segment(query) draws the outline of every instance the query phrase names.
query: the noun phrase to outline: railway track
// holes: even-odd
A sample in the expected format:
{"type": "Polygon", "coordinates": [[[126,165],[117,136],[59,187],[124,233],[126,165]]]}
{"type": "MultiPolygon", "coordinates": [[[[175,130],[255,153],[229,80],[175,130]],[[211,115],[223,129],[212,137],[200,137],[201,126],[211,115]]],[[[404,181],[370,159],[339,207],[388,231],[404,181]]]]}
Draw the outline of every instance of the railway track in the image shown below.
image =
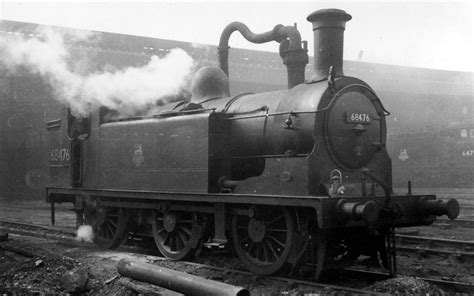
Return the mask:
{"type": "MultiPolygon", "coordinates": [[[[474,291],[474,284],[456,281],[452,281],[445,279],[440,278],[440,279],[420,277],[418,278],[427,282],[453,290],[462,292],[471,293],[474,291]]],[[[347,268],[343,270],[353,276],[362,276],[365,278],[370,278],[375,281],[379,281],[384,280],[390,278],[390,275],[387,273],[372,271],[349,268],[347,268]]]]}
{"type": "MultiPolygon", "coordinates": [[[[458,217],[455,221],[460,219],[463,220],[474,220],[474,205],[461,205],[460,208],[460,212],[458,217]]],[[[445,219],[437,218],[437,220],[443,220],[445,219]]]]}
{"type": "MultiPolygon", "coordinates": [[[[282,282],[293,285],[297,284],[300,289],[315,288],[327,292],[333,292],[338,291],[343,292],[347,292],[351,294],[378,295],[385,295],[385,294],[377,292],[366,290],[353,288],[334,285],[295,279],[275,276],[265,276],[265,279],[278,282],[282,282]]],[[[207,268],[207,269],[219,271],[223,273],[230,273],[243,275],[248,276],[254,278],[255,274],[245,271],[237,270],[233,270],[199,263],[183,261],[181,263],[198,268],[207,268]]],[[[164,260],[169,260],[164,258],[158,257],[164,260]]]]}
{"type": "Polygon", "coordinates": [[[465,258],[474,258],[474,241],[467,241],[448,239],[406,235],[397,234],[396,236],[397,250],[402,251],[431,254],[453,255],[465,258]]]}
{"type": "MultiPolygon", "coordinates": [[[[95,245],[91,243],[78,242],[75,238],[74,229],[57,229],[52,227],[5,220],[0,220],[0,230],[12,234],[58,241],[70,245],[82,247],[94,247],[95,245]]],[[[300,289],[309,289],[321,291],[349,294],[378,295],[384,295],[381,293],[348,287],[326,284],[322,284],[309,281],[291,279],[273,276],[264,278],[267,280],[286,283],[288,286],[296,284],[300,289]]],[[[221,272],[227,275],[237,274],[249,277],[249,282],[255,279],[255,275],[250,272],[230,269],[192,262],[180,261],[179,263],[191,266],[197,269],[207,269],[221,272]]],[[[124,246],[120,247],[121,251],[146,254],[146,260],[152,262],[168,262],[167,258],[151,255],[150,256],[148,250],[138,249],[133,246],[124,246]]]]}
{"type": "MultiPolygon", "coordinates": [[[[78,242],[75,238],[75,232],[73,228],[59,228],[13,221],[0,220],[0,231],[4,231],[12,234],[54,240],[80,247],[94,247],[93,243],[78,242]]],[[[435,246],[439,246],[443,247],[447,246],[461,248],[464,250],[474,250],[474,243],[461,241],[420,237],[405,235],[397,235],[398,249],[402,251],[431,252],[440,252],[432,248],[435,246]],[[411,247],[406,245],[422,243],[430,246],[429,248],[411,247]]],[[[294,284],[304,288],[325,289],[325,291],[340,291],[350,293],[376,295],[380,294],[376,292],[346,287],[326,284],[322,284],[309,281],[270,276],[265,278],[270,280],[294,284]]],[[[421,279],[443,287],[448,287],[460,291],[474,291],[474,284],[431,278],[421,278],[421,279]]],[[[248,271],[235,270],[192,262],[179,261],[183,264],[201,269],[206,269],[220,271],[224,274],[238,274],[252,277],[256,276],[248,271]]],[[[385,273],[352,269],[345,269],[352,274],[356,273],[363,277],[376,281],[388,279],[389,275],[385,273]]],[[[122,246],[121,250],[138,253],[142,252],[149,253],[131,246],[122,246]]],[[[161,261],[167,261],[166,258],[146,254],[146,258],[152,262],[161,261]]],[[[474,257],[474,252],[467,251],[453,253],[457,255],[474,257]]],[[[453,254],[450,250],[443,253],[453,254]]]]}
{"type": "Polygon", "coordinates": [[[22,235],[32,237],[65,241],[73,243],[79,243],[75,238],[75,229],[71,228],[61,227],[63,228],[55,227],[51,227],[42,225],[26,223],[15,221],[0,219],[0,231],[6,232],[12,234],[22,235]]]}
{"type": "Polygon", "coordinates": [[[460,219],[452,220],[443,218],[439,218],[435,221],[435,225],[448,225],[460,227],[470,228],[474,228],[474,220],[468,219],[460,219]]]}
{"type": "MultiPolygon", "coordinates": [[[[474,258],[474,242],[470,241],[465,241],[416,236],[412,235],[405,235],[397,234],[397,248],[402,251],[450,254],[450,255],[463,256],[474,258]]],[[[50,239],[55,239],[76,244],[84,244],[75,240],[75,230],[72,228],[62,228],[39,225],[6,220],[0,220],[0,230],[14,234],[50,239]]]]}

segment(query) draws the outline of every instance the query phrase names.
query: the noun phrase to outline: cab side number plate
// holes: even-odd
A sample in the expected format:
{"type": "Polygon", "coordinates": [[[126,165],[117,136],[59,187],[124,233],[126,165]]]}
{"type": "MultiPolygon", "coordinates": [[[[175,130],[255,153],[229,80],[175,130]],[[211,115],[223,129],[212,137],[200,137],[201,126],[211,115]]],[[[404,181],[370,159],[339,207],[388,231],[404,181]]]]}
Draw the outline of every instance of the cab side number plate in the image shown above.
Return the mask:
{"type": "Polygon", "coordinates": [[[372,121],[372,119],[369,113],[362,113],[350,112],[346,112],[346,122],[351,123],[371,123],[372,121]]]}

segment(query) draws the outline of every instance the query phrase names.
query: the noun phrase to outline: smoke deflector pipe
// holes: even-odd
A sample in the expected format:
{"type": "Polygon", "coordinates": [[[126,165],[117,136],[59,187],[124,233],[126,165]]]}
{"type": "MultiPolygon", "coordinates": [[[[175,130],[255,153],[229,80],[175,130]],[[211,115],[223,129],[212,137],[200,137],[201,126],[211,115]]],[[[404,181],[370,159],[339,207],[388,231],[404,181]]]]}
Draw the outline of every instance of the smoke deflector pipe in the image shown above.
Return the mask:
{"type": "Polygon", "coordinates": [[[118,263],[117,268],[118,272],[122,275],[159,286],[168,289],[189,295],[216,296],[229,296],[233,295],[238,296],[249,296],[250,294],[246,289],[211,280],[181,272],[169,269],[160,266],[123,259],[118,263]]]}
{"type": "Polygon", "coordinates": [[[240,22],[233,22],[224,29],[221,35],[218,49],[219,61],[219,66],[229,77],[228,63],[229,47],[228,43],[231,35],[234,31],[239,31],[245,39],[253,43],[259,44],[268,42],[275,41],[280,43],[279,53],[283,60],[283,63],[287,66],[288,78],[288,88],[290,88],[305,81],[304,73],[306,64],[308,63],[308,57],[306,43],[303,49],[299,31],[295,27],[279,25],[275,26],[273,30],[259,34],[252,33],[246,25],[240,22]]]}

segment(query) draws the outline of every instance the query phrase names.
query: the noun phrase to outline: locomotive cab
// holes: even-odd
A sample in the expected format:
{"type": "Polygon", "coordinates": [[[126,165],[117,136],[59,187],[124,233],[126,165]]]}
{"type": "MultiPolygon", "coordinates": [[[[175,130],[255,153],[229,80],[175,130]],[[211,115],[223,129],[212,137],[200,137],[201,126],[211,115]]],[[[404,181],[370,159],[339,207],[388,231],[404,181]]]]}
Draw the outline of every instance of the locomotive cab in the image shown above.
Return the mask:
{"type": "Polygon", "coordinates": [[[89,117],[71,114],[71,108],[61,108],[61,113],[54,112],[47,115],[48,119],[46,123],[47,130],[49,131],[50,161],[50,185],[59,186],[64,186],[81,187],[83,176],[83,144],[90,132],[90,122],[89,117]]]}

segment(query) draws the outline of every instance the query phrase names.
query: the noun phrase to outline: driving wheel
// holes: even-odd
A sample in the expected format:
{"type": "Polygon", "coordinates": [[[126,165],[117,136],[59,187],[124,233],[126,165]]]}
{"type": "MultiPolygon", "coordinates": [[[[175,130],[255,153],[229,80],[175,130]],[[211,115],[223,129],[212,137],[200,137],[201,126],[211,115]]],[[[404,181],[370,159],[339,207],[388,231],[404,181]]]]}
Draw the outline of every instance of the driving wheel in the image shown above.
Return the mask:
{"type": "Polygon", "coordinates": [[[129,219],[126,209],[114,207],[98,207],[92,216],[86,216],[85,223],[91,225],[94,231],[94,243],[103,249],[113,249],[118,247],[127,239],[127,227],[129,219]]]}
{"type": "Polygon", "coordinates": [[[152,232],[156,244],[161,253],[167,258],[174,260],[181,260],[192,256],[197,246],[202,233],[202,229],[198,222],[198,216],[196,213],[188,212],[179,212],[173,211],[164,213],[164,214],[159,211],[154,211],[152,219],[152,232]]]}
{"type": "Polygon", "coordinates": [[[276,206],[267,206],[265,207],[258,207],[252,217],[245,215],[234,215],[232,221],[232,229],[233,245],[239,257],[246,267],[254,273],[261,275],[269,275],[277,272],[283,269],[291,249],[294,230],[293,218],[288,209],[284,207],[276,206]]]}

